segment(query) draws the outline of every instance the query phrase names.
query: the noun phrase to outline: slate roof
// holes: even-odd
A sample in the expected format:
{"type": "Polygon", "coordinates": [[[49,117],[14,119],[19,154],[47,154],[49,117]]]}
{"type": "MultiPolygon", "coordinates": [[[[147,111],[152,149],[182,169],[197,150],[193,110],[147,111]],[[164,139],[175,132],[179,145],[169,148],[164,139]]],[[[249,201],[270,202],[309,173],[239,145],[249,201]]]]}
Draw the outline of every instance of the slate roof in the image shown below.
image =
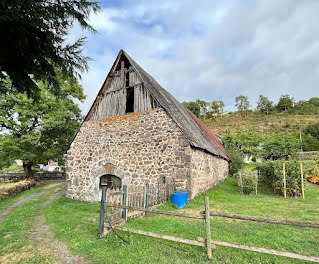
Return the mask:
{"type": "Polygon", "coordinates": [[[220,142],[216,135],[211,132],[209,128],[204,125],[200,120],[189,111],[180,103],[167,91],[152,77],[146,72],[123,50],[121,50],[117,58],[118,58],[123,54],[128,60],[132,66],[136,71],[139,75],[144,84],[144,86],[149,91],[153,98],[167,113],[173,120],[177,125],[193,147],[201,149],[206,151],[214,155],[224,159],[229,160],[229,159],[225,153],[223,147],[220,142]]]}

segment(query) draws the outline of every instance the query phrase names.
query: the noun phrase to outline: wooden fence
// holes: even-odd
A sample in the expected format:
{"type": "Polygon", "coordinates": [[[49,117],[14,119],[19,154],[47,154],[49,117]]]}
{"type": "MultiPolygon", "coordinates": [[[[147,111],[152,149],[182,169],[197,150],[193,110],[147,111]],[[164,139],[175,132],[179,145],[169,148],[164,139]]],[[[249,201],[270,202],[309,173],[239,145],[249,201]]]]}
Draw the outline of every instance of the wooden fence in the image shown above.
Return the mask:
{"type": "Polygon", "coordinates": [[[175,190],[175,182],[173,180],[165,182],[166,183],[161,182],[154,184],[146,184],[143,186],[125,186],[117,188],[112,187],[106,189],[105,198],[102,194],[100,217],[99,228],[99,235],[105,234],[112,229],[108,223],[109,221],[115,224],[115,225],[124,221],[127,221],[127,219],[136,217],[144,215],[146,213],[144,211],[139,209],[148,208],[152,206],[158,205],[168,200],[170,196],[175,190]],[[129,213],[127,209],[116,207],[121,205],[126,206],[133,208],[140,208],[135,210],[130,210],[129,213]],[[116,206],[109,207],[102,205],[106,203],[111,204],[116,206]],[[105,215],[107,222],[105,226],[105,215]]]}
{"type": "Polygon", "coordinates": [[[211,239],[211,224],[210,226],[211,216],[223,217],[235,219],[262,222],[267,223],[289,225],[304,227],[319,228],[319,223],[305,222],[272,219],[233,214],[210,211],[209,208],[209,200],[207,196],[205,198],[205,210],[198,213],[200,214],[188,214],[176,212],[159,210],[158,209],[137,207],[125,205],[106,204],[107,207],[113,207],[121,209],[136,211],[140,211],[173,216],[204,220],[205,222],[205,238],[198,237],[198,240],[192,240],[166,235],[124,227],[118,226],[115,229],[143,235],[182,243],[202,247],[206,247],[208,260],[212,258],[212,251],[217,245],[251,251],[264,253],[281,256],[307,261],[311,261],[319,263],[319,257],[303,255],[291,252],[244,245],[236,243],[215,240],[211,239]]]}

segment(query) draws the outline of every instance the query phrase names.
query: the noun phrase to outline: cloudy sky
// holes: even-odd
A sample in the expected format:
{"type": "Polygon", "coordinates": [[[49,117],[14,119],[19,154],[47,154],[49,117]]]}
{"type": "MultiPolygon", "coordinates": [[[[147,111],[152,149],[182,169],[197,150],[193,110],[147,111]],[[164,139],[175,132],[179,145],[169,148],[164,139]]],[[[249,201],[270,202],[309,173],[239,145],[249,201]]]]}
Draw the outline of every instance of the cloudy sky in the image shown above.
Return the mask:
{"type": "Polygon", "coordinates": [[[227,110],[234,110],[234,98],[240,94],[248,95],[252,105],[255,105],[259,95],[262,94],[277,102],[281,94],[289,94],[298,100],[318,96],[319,70],[319,28],[318,24],[319,0],[258,0],[190,1],[186,0],[180,1],[152,1],[148,0],[128,1],[101,1],[102,12],[91,16],[91,24],[98,30],[97,34],[83,32],[75,25],[71,35],[71,40],[84,35],[88,37],[83,53],[95,59],[89,63],[90,71],[83,74],[82,84],[87,95],[87,101],[81,106],[85,115],[92,103],[119,51],[122,48],[166,89],[180,101],[201,99],[206,101],[224,100],[227,110]]]}

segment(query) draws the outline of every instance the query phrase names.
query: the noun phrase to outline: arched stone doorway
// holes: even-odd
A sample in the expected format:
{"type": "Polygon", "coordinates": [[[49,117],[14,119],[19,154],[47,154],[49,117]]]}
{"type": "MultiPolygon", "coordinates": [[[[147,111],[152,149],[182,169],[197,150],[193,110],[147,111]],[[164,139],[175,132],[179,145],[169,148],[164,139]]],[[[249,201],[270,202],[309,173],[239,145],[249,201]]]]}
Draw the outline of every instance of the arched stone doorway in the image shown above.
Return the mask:
{"type": "Polygon", "coordinates": [[[98,197],[99,201],[101,200],[102,190],[102,185],[106,185],[108,189],[108,193],[113,190],[120,190],[122,187],[122,179],[112,174],[105,174],[99,177],[99,193],[98,197]]]}
{"type": "Polygon", "coordinates": [[[118,177],[114,175],[110,174],[105,174],[100,177],[99,187],[101,188],[101,185],[107,185],[108,188],[121,188],[122,186],[122,182],[121,178],[118,177]]]}

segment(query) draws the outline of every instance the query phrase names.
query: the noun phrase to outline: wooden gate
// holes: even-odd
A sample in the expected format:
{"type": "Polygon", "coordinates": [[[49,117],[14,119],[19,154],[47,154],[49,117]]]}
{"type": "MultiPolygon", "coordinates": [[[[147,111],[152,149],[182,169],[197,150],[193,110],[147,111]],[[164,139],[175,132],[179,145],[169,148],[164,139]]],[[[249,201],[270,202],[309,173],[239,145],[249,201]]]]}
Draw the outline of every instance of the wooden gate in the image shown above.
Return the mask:
{"type": "MultiPolygon", "coordinates": [[[[110,187],[112,188],[108,188],[106,192],[106,203],[109,203],[118,205],[122,205],[122,188],[120,187],[110,187]]],[[[122,209],[113,207],[106,207],[106,214],[107,220],[108,220],[113,223],[115,223],[122,219],[122,209]]]]}

